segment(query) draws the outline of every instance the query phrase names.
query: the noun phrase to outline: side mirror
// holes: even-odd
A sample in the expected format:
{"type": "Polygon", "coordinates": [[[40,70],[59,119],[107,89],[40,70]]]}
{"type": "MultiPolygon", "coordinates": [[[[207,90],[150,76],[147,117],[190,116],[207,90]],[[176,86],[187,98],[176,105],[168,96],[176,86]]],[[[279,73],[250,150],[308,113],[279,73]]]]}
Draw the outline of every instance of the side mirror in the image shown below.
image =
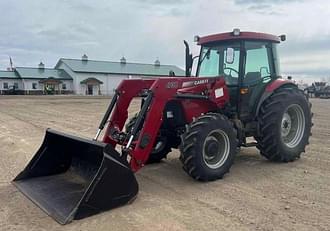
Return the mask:
{"type": "Polygon", "coordinates": [[[235,56],[234,58],[234,56],[235,52],[234,54],[234,49],[229,47],[225,50],[225,60],[227,64],[233,64],[235,56]]]}

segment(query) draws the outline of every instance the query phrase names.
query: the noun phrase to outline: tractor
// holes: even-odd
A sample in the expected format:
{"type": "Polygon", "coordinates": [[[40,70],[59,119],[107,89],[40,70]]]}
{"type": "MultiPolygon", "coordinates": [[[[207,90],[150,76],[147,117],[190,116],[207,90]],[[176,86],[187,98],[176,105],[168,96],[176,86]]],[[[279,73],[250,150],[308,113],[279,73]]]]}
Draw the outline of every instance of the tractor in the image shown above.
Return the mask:
{"type": "Polygon", "coordinates": [[[234,31],[201,37],[196,36],[195,40],[200,47],[200,55],[193,57],[185,40],[186,77],[156,77],[152,79],[127,79],[120,83],[99,126],[96,136],[91,140],[70,135],[48,128],[42,145],[23,171],[13,180],[13,184],[32,201],[61,224],[66,224],[75,219],[79,219],[132,202],[137,197],[138,185],[134,173],[148,163],[161,161],[174,149],[180,150],[183,169],[189,176],[199,181],[211,181],[223,178],[230,169],[240,148],[256,146],[262,156],[271,161],[282,162],[289,162],[299,159],[309,141],[311,133],[312,119],[311,105],[306,95],[291,81],[282,79],[279,72],[279,60],[277,54],[277,46],[286,39],[284,35],[280,36],[254,32],[242,32],[236,28],[234,31]],[[139,98],[141,103],[140,111],[132,118],[128,119],[128,107],[134,98],[139,98]],[[193,61],[198,58],[195,76],[191,76],[193,61]],[[106,127],[102,141],[97,140],[106,127]]]}
{"type": "Polygon", "coordinates": [[[304,89],[305,94],[307,94],[311,97],[322,98],[330,98],[330,86],[326,84],[328,83],[326,82],[313,82],[312,85],[304,89]]]}

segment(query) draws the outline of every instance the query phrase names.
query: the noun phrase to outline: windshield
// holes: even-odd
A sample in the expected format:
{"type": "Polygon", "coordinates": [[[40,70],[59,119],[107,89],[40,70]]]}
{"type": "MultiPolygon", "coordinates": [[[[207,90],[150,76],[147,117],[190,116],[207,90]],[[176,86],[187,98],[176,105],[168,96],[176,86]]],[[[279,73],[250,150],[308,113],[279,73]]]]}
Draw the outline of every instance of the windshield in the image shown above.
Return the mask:
{"type": "Polygon", "coordinates": [[[216,46],[203,46],[201,51],[199,67],[197,71],[197,76],[204,77],[208,77],[225,76],[227,84],[237,84],[238,75],[239,71],[239,67],[240,43],[232,43],[230,44],[224,44],[216,46]],[[232,51],[229,56],[229,50],[232,51]]]}
{"type": "MultiPolygon", "coordinates": [[[[197,72],[197,76],[202,77],[213,77],[224,76],[227,85],[237,85],[238,83],[240,60],[240,42],[234,42],[232,43],[224,43],[217,45],[205,45],[201,48],[201,52],[197,72]]],[[[241,71],[242,77],[242,84],[245,86],[255,85],[261,82],[265,83],[270,81],[274,77],[276,77],[279,70],[277,60],[276,45],[266,41],[246,41],[242,43],[244,51],[244,64],[241,71]]]]}

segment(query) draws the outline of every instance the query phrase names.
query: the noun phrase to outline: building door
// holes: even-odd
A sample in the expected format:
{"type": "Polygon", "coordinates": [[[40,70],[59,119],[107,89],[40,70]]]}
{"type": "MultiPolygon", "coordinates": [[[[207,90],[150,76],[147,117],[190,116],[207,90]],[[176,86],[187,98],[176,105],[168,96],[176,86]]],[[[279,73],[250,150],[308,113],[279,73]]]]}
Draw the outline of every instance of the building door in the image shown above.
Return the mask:
{"type": "Polygon", "coordinates": [[[89,84],[88,83],[87,88],[88,95],[93,95],[93,85],[89,84]]]}

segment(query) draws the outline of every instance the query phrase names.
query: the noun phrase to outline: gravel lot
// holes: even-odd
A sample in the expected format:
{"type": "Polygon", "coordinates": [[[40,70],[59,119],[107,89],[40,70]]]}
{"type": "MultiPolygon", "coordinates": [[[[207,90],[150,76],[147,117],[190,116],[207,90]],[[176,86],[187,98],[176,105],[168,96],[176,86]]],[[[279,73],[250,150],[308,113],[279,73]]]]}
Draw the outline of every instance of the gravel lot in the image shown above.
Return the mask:
{"type": "MultiPolygon", "coordinates": [[[[89,138],[93,137],[99,122],[109,102],[109,98],[99,97],[52,96],[0,96],[0,230],[106,230],[272,230],[330,230],[330,100],[312,99],[314,116],[313,135],[305,154],[296,162],[285,164],[272,163],[261,157],[256,148],[243,148],[238,155],[230,173],[224,179],[209,183],[196,182],[185,174],[178,159],[179,154],[175,150],[163,163],[146,166],[136,174],[140,187],[139,195],[133,204],[116,209],[62,226],[57,223],[21,194],[10,182],[25,166],[41,144],[46,128],[50,127],[57,130],[89,138]]],[[[138,105],[132,105],[131,112],[137,111],[138,105]]]]}

